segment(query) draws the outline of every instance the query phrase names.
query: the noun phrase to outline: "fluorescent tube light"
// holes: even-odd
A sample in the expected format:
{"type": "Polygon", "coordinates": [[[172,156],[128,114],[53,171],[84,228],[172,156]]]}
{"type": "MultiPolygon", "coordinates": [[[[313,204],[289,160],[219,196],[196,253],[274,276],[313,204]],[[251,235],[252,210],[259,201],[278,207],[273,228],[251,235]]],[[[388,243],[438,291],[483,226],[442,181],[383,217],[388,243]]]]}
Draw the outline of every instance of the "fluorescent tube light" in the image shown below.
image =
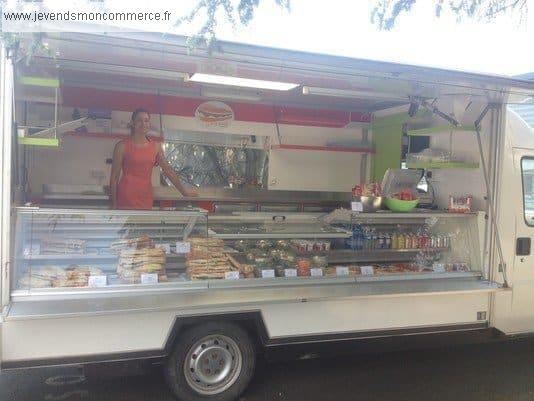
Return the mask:
{"type": "Polygon", "coordinates": [[[381,92],[361,91],[336,89],[328,88],[314,87],[304,86],[302,91],[303,95],[311,95],[326,96],[348,98],[366,99],[385,100],[398,100],[409,101],[408,96],[404,97],[399,95],[381,92]]]}
{"type": "Polygon", "coordinates": [[[242,78],[230,76],[218,75],[199,73],[194,73],[192,76],[185,79],[186,83],[188,81],[207,84],[223,85],[240,87],[261,89],[279,91],[287,91],[296,88],[300,84],[282,82],[261,80],[242,78]]]}

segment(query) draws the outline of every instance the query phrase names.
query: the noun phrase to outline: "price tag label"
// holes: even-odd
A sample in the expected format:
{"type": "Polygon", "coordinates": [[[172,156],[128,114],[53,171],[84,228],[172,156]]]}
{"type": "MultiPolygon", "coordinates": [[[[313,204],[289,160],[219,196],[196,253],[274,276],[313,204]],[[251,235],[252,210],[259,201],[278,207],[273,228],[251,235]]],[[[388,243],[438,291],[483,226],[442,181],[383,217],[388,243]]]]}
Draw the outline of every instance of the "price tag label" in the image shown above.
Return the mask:
{"type": "Polygon", "coordinates": [[[141,274],[141,284],[157,284],[158,282],[158,274],[156,273],[143,273],[145,274],[141,274]]]}
{"type": "Polygon", "coordinates": [[[362,202],[358,202],[355,201],[351,202],[351,210],[357,212],[363,212],[363,206],[362,202]]]}
{"type": "Polygon", "coordinates": [[[275,273],[274,269],[265,269],[261,271],[262,278],[273,278],[275,277],[275,273]]]}
{"type": "Polygon", "coordinates": [[[311,268],[310,271],[312,277],[319,277],[323,276],[323,270],[320,268],[311,268]]]}
{"type": "Polygon", "coordinates": [[[225,272],[225,279],[230,280],[235,280],[239,279],[239,271],[227,271],[229,272],[225,272]]]}
{"type": "Polygon", "coordinates": [[[374,275],[374,267],[372,266],[361,266],[360,268],[362,276],[363,275],[374,275]]]}
{"type": "Polygon", "coordinates": [[[171,245],[167,243],[163,244],[157,244],[156,247],[164,250],[166,254],[170,254],[171,252],[171,245]]]}
{"type": "Polygon", "coordinates": [[[290,269],[284,269],[284,276],[287,277],[297,277],[297,269],[288,268],[290,269]]]}
{"type": "Polygon", "coordinates": [[[446,271],[444,264],[440,263],[434,263],[433,266],[433,271],[436,273],[445,273],[446,271]]]}
{"type": "Polygon", "coordinates": [[[346,266],[337,266],[336,269],[336,276],[348,276],[349,274],[349,268],[346,266]]]}
{"type": "Polygon", "coordinates": [[[191,246],[190,242],[177,241],[176,244],[176,253],[179,254],[186,254],[191,252],[191,246]]]}
{"type": "Polygon", "coordinates": [[[107,285],[107,276],[103,275],[96,275],[94,276],[89,276],[88,281],[88,287],[93,288],[106,287],[107,285]]]}

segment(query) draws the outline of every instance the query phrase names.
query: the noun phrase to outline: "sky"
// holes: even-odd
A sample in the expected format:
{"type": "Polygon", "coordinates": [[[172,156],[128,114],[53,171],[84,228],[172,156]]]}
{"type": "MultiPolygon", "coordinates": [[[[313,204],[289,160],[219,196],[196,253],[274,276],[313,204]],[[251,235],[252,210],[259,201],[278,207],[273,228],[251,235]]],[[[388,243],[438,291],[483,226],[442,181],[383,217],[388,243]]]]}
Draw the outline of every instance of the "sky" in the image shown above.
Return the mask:
{"type": "MultiPolygon", "coordinates": [[[[400,17],[397,25],[392,31],[379,31],[370,21],[370,13],[374,2],[370,0],[292,0],[291,13],[276,7],[274,0],[262,0],[255,19],[246,27],[240,27],[234,30],[224,25],[218,32],[218,38],[268,46],[370,59],[507,75],[513,75],[534,72],[534,54],[532,42],[534,38],[534,0],[527,0],[531,4],[526,22],[521,23],[519,16],[504,16],[492,22],[465,20],[458,24],[454,15],[446,14],[439,19],[434,16],[433,0],[421,0],[413,11],[400,17]]],[[[193,27],[182,27],[178,32],[189,34],[193,27]]],[[[184,5],[195,1],[184,1],[184,5]]]]}
{"type": "MultiPolygon", "coordinates": [[[[482,21],[464,20],[458,23],[454,15],[445,12],[439,19],[434,14],[435,0],[418,0],[413,10],[400,16],[394,29],[390,31],[381,31],[369,21],[373,5],[379,0],[291,0],[291,12],[278,7],[274,0],[261,0],[254,19],[247,27],[239,26],[234,28],[228,23],[220,25],[217,30],[218,39],[273,47],[361,58],[505,75],[514,75],[534,72],[534,52],[531,47],[534,36],[534,0],[526,0],[530,7],[525,20],[521,23],[519,15],[504,15],[490,22],[482,21]]],[[[172,11],[172,21],[189,12],[199,0],[104,0],[109,11],[172,11]]],[[[199,21],[170,30],[171,23],[138,23],[143,30],[170,31],[178,34],[191,35],[199,30],[199,21]]],[[[45,0],[46,4],[55,5],[60,9],[76,10],[82,0],[45,0]]]]}

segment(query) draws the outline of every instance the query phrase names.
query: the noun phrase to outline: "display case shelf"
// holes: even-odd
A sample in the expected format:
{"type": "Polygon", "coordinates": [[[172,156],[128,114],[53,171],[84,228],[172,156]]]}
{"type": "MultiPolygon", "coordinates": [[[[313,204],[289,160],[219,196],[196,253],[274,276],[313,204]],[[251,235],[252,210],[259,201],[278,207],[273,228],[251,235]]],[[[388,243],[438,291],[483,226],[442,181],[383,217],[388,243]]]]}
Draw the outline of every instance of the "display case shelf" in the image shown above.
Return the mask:
{"type": "Polygon", "coordinates": [[[414,256],[420,253],[435,253],[449,250],[448,246],[441,248],[429,248],[407,249],[383,249],[361,250],[331,250],[328,255],[330,263],[365,262],[382,262],[403,261],[412,260],[414,256]]]}
{"type": "Polygon", "coordinates": [[[266,239],[330,239],[349,238],[352,234],[342,231],[334,232],[326,233],[322,232],[308,233],[259,233],[255,234],[251,233],[245,233],[241,234],[237,233],[219,233],[213,232],[209,234],[209,237],[223,239],[259,239],[257,240],[266,239]]]}
{"type": "MultiPolygon", "coordinates": [[[[79,255],[65,254],[57,254],[53,255],[51,254],[49,255],[27,255],[22,258],[22,260],[27,261],[45,261],[49,260],[53,261],[56,260],[77,261],[82,260],[117,260],[120,256],[113,254],[83,254],[79,255]]],[[[183,259],[186,257],[182,254],[172,253],[166,255],[166,259],[175,258],[179,258],[183,259]]]]}

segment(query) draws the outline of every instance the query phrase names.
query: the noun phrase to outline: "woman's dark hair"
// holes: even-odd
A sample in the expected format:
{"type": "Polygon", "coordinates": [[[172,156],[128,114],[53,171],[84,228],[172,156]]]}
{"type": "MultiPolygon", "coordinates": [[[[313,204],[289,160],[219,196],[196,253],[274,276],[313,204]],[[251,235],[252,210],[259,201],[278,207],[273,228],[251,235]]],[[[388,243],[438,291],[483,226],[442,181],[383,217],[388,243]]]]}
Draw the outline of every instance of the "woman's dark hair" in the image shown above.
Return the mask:
{"type": "Polygon", "coordinates": [[[131,120],[130,127],[131,132],[133,135],[134,126],[133,122],[134,122],[136,118],[139,114],[144,113],[148,114],[150,117],[150,115],[149,111],[143,108],[136,108],[138,109],[134,110],[131,116],[131,120]]]}

